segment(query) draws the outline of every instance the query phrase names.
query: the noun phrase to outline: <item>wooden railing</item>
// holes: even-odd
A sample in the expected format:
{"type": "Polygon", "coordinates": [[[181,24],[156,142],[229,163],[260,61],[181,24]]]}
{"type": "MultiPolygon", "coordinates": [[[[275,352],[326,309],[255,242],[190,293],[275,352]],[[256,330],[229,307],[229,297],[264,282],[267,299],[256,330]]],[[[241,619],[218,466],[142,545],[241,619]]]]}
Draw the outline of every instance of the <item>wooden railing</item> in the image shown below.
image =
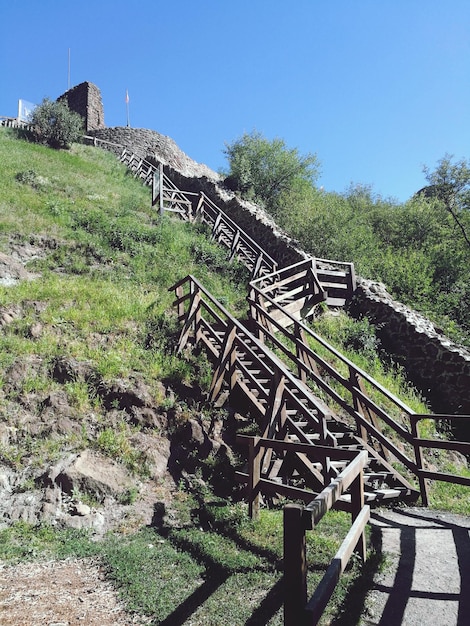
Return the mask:
{"type": "MultiPolygon", "coordinates": [[[[318,444],[332,443],[332,438],[326,425],[325,407],[287,368],[263,343],[259,341],[219,303],[210,294],[193,276],[188,276],[169,289],[177,294],[175,302],[179,318],[183,323],[178,344],[178,350],[183,352],[191,336],[196,345],[200,343],[217,362],[209,393],[209,401],[216,401],[225,380],[230,394],[237,388],[241,390],[255,412],[262,416],[265,425],[263,436],[273,438],[283,429],[288,426],[295,431],[295,425],[287,413],[287,405],[295,407],[296,411],[307,420],[318,436],[318,444]]],[[[310,443],[303,433],[299,432],[302,443],[310,443]]]]}
{"type": "Polygon", "coordinates": [[[420,420],[455,420],[470,419],[467,415],[419,415],[382,385],[357,366],[306,325],[284,310],[277,315],[272,314],[281,308],[280,303],[258,287],[263,281],[253,281],[248,299],[256,332],[281,353],[288,367],[305,383],[311,386],[317,394],[323,395],[354,419],[358,434],[365,442],[369,441],[387,461],[390,454],[418,479],[423,505],[428,506],[428,487],[425,479],[441,480],[470,486],[470,478],[426,470],[423,449],[436,448],[454,450],[470,456],[470,442],[420,439],[418,424],[420,420]],[[401,443],[395,443],[383,433],[388,428],[401,443]],[[286,316],[290,323],[286,324],[286,316]]]}
{"type": "Polygon", "coordinates": [[[124,148],[119,159],[128,166],[134,174],[146,184],[152,186],[152,206],[157,206],[161,215],[166,211],[176,213],[183,219],[190,221],[198,220],[208,225],[211,230],[212,239],[228,248],[230,261],[235,257],[250,269],[252,278],[274,272],[277,267],[276,261],[246,233],[203,192],[197,193],[180,190],[164,172],[163,164],[155,165],[124,148]]]}
{"type": "Polygon", "coordinates": [[[224,212],[205,194],[201,191],[193,217],[199,220],[211,227],[211,235],[212,239],[224,245],[230,249],[230,258],[237,257],[243,263],[252,269],[252,279],[274,272],[277,268],[277,262],[255,241],[246,233],[224,212]]]}
{"type": "Polygon", "coordinates": [[[309,258],[251,281],[249,300],[251,307],[250,315],[252,319],[258,321],[258,330],[264,323],[269,334],[275,333],[278,325],[282,327],[291,325],[291,319],[306,319],[313,315],[318,304],[326,300],[326,293],[317,277],[313,259],[309,258]],[[270,316],[277,321],[276,327],[270,323],[264,311],[270,311],[270,316]],[[263,312],[260,316],[259,311],[263,312]]]}
{"type": "Polygon", "coordinates": [[[327,293],[327,303],[331,306],[343,306],[344,302],[352,297],[356,289],[356,278],[354,264],[351,262],[342,262],[333,260],[314,257],[312,261],[317,278],[327,293]]]}
{"type": "MultiPolygon", "coordinates": [[[[350,263],[345,263],[310,257],[264,276],[252,280],[250,286],[250,297],[255,300],[271,313],[283,326],[289,326],[291,317],[304,320],[315,315],[317,303],[324,301],[331,306],[343,306],[347,300],[351,298],[356,288],[354,265],[350,263]]],[[[251,312],[255,320],[258,315],[256,307],[251,312]]],[[[276,332],[276,328],[271,328],[270,332],[276,332]]]]}
{"type": "Polygon", "coordinates": [[[248,436],[237,436],[237,442],[248,445],[248,474],[237,473],[247,484],[247,496],[250,514],[255,520],[258,516],[260,494],[276,494],[298,501],[303,501],[305,505],[289,504],[284,507],[284,626],[312,625],[317,624],[354,550],[364,562],[366,555],[365,527],[370,517],[370,507],[364,503],[364,469],[369,458],[366,451],[341,450],[322,446],[288,442],[248,436]],[[331,562],[311,599],[307,603],[307,560],[305,534],[307,530],[313,530],[322,518],[337,502],[346,491],[350,491],[352,526],[341,546],[331,562]],[[327,459],[349,459],[348,463],[338,476],[317,495],[310,491],[261,477],[262,459],[267,448],[282,454],[303,454],[313,463],[326,463],[327,459]]]}
{"type": "Polygon", "coordinates": [[[364,562],[366,557],[365,527],[370,517],[370,507],[364,504],[363,479],[363,470],[367,462],[367,453],[364,451],[359,453],[327,487],[309,505],[288,504],[284,509],[284,582],[285,586],[284,609],[284,626],[315,626],[318,622],[354,550],[364,562]],[[349,487],[351,489],[352,509],[352,525],[345,538],[310,600],[307,597],[307,560],[305,534],[307,530],[312,530],[349,487]]]}

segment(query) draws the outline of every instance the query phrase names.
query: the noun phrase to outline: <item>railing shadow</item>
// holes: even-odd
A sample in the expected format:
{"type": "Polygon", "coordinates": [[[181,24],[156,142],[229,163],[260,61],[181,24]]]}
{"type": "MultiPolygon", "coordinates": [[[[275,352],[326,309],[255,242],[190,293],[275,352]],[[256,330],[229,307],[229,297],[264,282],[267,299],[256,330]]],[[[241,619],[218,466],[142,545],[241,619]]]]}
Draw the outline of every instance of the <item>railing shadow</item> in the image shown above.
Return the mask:
{"type": "MultiPolygon", "coordinates": [[[[379,622],[373,621],[379,626],[400,626],[403,622],[408,603],[416,598],[430,602],[426,612],[431,621],[433,616],[432,601],[441,602],[457,603],[456,610],[449,611],[449,624],[460,626],[468,624],[470,612],[470,522],[462,517],[461,524],[459,517],[446,514],[452,521],[440,519],[432,513],[398,510],[399,516],[410,519],[410,524],[392,519],[385,515],[373,514],[373,520],[383,523],[385,528],[398,530],[400,534],[399,558],[393,585],[374,584],[372,588],[388,595],[379,622]],[[419,556],[416,549],[418,532],[425,530],[446,530],[452,533],[452,540],[457,558],[455,573],[461,581],[453,587],[458,587],[459,591],[432,591],[432,583],[439,575],[439,570],[443,563],[435,562],[429,563],[429,590],[414,589],[413,578],[419,556]],[[456,618],[450,616],[455,612],[456,618]]],[[[441,539],[437,536],[434,541],[438,543],[441,539]]]]}
{"type": "MultiPolygon", "coordinates": [[[[227,569],[211,558],[206,555],[202,555],[197,549],[193,549],[189,541],[172,537],[171,529],[165,523],[166,508],[164,502],[156,502],[154,509],[154,513],[151,525],[158,533],[172,543],[177,549],[187,552],[205,565],[204,583],[196,589],[182,602],[162,621],[151,622],[153,626],[183,626],[191,616],[221,587],[234,575],[245,572],[244,568],[231,570],[227,569]]],[[[245,622],[245,626],[266,626],[276,613],[282,606],[284,599],[282,575],[279,571],[279,579],[266,593],[252,613],[245,622]]],[[[249,542],[245,542],[234,530],[217,527],[212,530],[231,539],[232,539],[240,549],[250,551],[265,559],[278,559],[274,552],[258,548],[249,542]]],[[[205,503],[203,499],[195,497],[201,507],[200,512],[204,518],[205,503]]],[[[279,569],[274,567],[275,571],[279,569]]]]}

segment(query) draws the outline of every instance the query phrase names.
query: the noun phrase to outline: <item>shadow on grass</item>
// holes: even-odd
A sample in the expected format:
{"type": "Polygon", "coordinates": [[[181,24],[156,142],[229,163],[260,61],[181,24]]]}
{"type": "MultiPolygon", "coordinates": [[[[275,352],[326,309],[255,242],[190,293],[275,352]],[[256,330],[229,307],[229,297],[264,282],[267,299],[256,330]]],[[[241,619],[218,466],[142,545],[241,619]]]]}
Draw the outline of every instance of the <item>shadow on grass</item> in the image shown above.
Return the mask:
{"type": "MultiPolygon", "coordinates": [[[[152,525],[158,533],[172,543],[176,548],[189,554],[205,567],[205,582],[189,596],[169,615],[162,621],[153,622],[155,626],[181,626],[221,587],[229,580],[232,575],[253,572],[271,572],[277,568],[272,563],[279,561],[279,556],[271,551],[260,549],[248,542],[243,541],[231,527],[226,533],[222,524],[208,530],[230,539],[242,550],[255,554],[264,560],[264,564],[247,567],[242,566],[224,567],[212,557],[201,551],[200,546],[193,545],[190,539],[178,537],[164,522],[165,512],[165,507],[163,503],[156,503],[152,525]]],[[[265,626],[279,610],[283,604],[283,580],[281,577],[266,593],[252,613],[245,622],[245,626],[265,626]]],[[[237,601],[232,596],[231,601],[237,601]]]]}
{"type": "Polygon", "coordinates": [[[213,568],[212,570],[208,569],[206,573],[207,580],[199,587],[166,618],[162,621],[152,623],[156,626],[182,626],[197,609],[200,606],[228,580],[230,573],[222,571],[218,568],[213,568]]]}

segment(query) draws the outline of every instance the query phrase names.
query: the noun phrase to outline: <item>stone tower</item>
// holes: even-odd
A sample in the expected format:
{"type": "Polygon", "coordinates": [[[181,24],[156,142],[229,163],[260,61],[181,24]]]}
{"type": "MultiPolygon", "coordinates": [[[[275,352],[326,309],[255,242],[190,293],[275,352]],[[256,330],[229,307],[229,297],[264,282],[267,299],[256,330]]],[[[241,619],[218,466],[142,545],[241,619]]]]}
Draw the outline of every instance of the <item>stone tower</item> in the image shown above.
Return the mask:
{"type": "Polygon", "coordinates": [[[101,129],[105,127],[104,120],[104,113],[101,95],[99,88],[91,82],[84,82],[71,88],[56,100],[64,102],[68,105],[70,110],[74,111],[80,115],[84,120],[85,131],[101,129]]]}

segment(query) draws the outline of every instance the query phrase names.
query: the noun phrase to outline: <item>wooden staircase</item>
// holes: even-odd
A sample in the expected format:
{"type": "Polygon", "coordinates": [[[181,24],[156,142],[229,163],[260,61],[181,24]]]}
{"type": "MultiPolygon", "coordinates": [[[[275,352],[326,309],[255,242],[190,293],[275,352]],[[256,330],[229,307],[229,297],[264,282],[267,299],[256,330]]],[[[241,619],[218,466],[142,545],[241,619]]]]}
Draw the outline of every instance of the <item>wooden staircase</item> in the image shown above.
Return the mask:
{"type": "Polygon", "coordinates": [[[159,207],[160,211],[177,213],[182,219],[191,221],[200,220],[211,228],[211,238],[228,249],[230,261],[236,258],[250,270],[252,279],[272,277],[263,283],[273,298],[282,300],[284,308],[304,319],[308,318],[312,313],[316,304],[324,300],[328,306],[342,307],[355,291],[356,284],[353,264],[311,257],[286,269],[290,271],[300,266],[297,278],[297,285],[293,285],[292,275],[286,278],[281,271],[276,277],[277,263],[265,250],[246,233],[219,207],[205,194],[180,190],[164,172],[163,164],[155,165],[124,147],[119,158],[142,183],[152,187],[152,204],[159,207]],[[307,283],[302,286],[301,279],[307,277],[307,283]],[[284,286],[289,282],[289,290],[284,286]]]}
{"type": "MultiPolygon", "coordinates": [[[[262,437],[284,443],[281,450],[264,449],[261,464],[261,478],[270,483],[278,493],[295,493],[295,497],[309,502],[331,482],[360,450],[367,450],[368,462],[364,473],[365,499],[371,504],[387,501],[415,501],[419,494],[407,480],[395,470],[373,445],[360,437],[355,428],[333,410],[304,382],[293,373],[282,360],[244,326],[230,315],[204,288],[194,277],[188,276],[172,288],[177,295],[176,303],[183,326],[180,336],[179,350],[183,351],[189,347],[204,347],[215,366],[209,399],[214,403],[229,395],[231,403],[256,420],[262,437]],[[302,444],[332,451],[322,454],[317,462],[312,462],[305,453],[289,450],[289,444],[302,444]]],[[[340,505],[347,509],[350,499],[346,493],[340,500],[340,505]]],[[[240,479],[247,480],[249,474],[241,472],[240,479]]]]}

